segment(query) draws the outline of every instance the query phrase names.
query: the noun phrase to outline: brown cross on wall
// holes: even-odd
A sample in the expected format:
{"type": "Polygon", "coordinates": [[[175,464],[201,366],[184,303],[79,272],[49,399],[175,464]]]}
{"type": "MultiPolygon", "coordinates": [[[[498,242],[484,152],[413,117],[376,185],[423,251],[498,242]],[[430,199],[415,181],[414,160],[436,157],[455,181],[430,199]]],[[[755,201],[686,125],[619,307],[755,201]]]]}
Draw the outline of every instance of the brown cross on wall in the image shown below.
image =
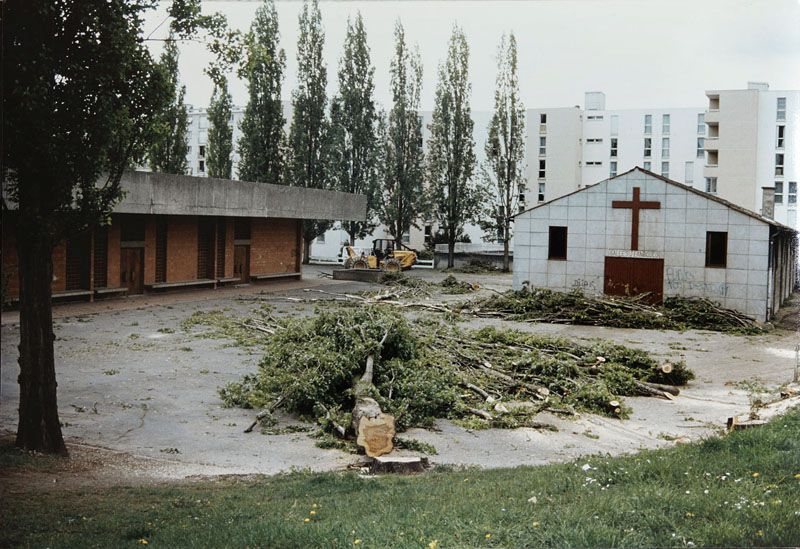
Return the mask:
{"type": "Polygon", "coordinates": [[[612,208],[621,208],[632,209],[631,247],[631,250],[638,250],[639,216],[640,209],[660,209],[660,202],[656,201],[640,201],[640,187],[633,187],[633,201],[612,201],[612,208]]]}

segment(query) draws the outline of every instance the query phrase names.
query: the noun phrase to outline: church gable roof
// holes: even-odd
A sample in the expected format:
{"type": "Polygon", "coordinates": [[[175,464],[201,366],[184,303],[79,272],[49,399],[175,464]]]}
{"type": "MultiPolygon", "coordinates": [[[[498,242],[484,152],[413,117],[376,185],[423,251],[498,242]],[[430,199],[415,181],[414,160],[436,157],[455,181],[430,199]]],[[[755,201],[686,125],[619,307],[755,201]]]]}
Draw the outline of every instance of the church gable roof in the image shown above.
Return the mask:
{"type": "Polygon", "coordinates": [[[645,175],[682,189],[686,191],[700,196],[706,199],[723,205],[747,216],[779,229],[796,233],[797,231],[772,219],[766,217],[730,202],[715,195],[701,191],[693,187],[670,179],[654,173],[637,166],[616,176],[582,188],[567,194],[535,206],[519,213],[516,217],[542,207],[556,204],[575,194],[580,193],[605,183],[622,178],[635,172],[639,172],[645,175]]]}

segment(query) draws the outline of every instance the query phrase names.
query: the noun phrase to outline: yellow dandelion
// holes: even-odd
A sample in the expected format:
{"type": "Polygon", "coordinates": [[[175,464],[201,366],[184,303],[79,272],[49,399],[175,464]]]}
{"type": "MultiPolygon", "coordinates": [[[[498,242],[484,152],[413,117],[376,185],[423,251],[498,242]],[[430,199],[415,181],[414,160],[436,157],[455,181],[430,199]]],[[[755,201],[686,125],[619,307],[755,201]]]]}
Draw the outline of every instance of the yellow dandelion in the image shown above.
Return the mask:
{"type": "Polygon", "coordinates": [[[800,473],[798,473],[794,475],[794,478],[800,480],[800,473]]]}
{"type": "Polygon", "coordinates": [[[685,516],[688,517],[693,517],[696,515],[692,512],[686,512],[685,516]]]}
{"type": "Polygon", "coordinates": [[[312,520],[309,518],[305,518],[304,521],[306,523],[308,523],[312,520]]]}
{"type": "Polygon", "coordinates": [[[757,478],[761,475],[760,474],[759,472],[753,472],[752,475],[752,477],[757,478]]]}
{"type": "Polygon", "coordinates": [[[438,547],[438,540],[434,539],[428,545],[428,549],[437,549],[438,547]]]}
{"type": "Polygon", "coordinates": [[[318,504],[314,503],[312,506],[312,508],[317,508],[318,506],[318,504]]]}
{"type": "Polygon", "coordinates": [[[308,514],[312,515],[312,516],[317,514],[317,512],[313,510],[308,514]]]}
{"type": "Polygon", "coordinates": [[[536,521],[532,523],[532,526],[535,528],[539,528],[540,526],[540,522],[536,521]]]}
{"type": "Polygon", "coordinates": [[[485,535],[485,539],[490,539],[491,537],[491,533],[486,533],[485,535]]]}
{"type": "Polygon", "coordinates": [[[138,544],[145,545],[146,545],[149,543],[147,539],[142,538],[138,540],[138,544]]]}
{"type": "Polygon", "coordinates": [[[759,530],[756,532],[756,536],[761,537],[765,536],[763,530],[759,530]]]}
{"type": "Polygon", "coordinates": [[[354,545],[360,545],[362,542],[362,540],[360,539],[355,539],[353,542],[354,545]]]}

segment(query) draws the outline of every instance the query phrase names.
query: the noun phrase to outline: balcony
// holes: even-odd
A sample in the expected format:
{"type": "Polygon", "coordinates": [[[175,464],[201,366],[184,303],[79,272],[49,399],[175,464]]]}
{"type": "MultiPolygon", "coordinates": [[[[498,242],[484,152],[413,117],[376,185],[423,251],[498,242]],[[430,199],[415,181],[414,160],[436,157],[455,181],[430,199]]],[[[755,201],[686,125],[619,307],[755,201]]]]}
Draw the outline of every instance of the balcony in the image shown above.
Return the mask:
{"type": "Polygon", "coordinates": [[[705,111],[704,121],[708,124],[719,124],[719,110],[714,110],[710,109],[705,111]]]}
{"type": "Polygon", "coordinates": [[[707,151],[718,151],[719,147],[719,137],[706,137],[704,141],[704,149],[707,151]]]}

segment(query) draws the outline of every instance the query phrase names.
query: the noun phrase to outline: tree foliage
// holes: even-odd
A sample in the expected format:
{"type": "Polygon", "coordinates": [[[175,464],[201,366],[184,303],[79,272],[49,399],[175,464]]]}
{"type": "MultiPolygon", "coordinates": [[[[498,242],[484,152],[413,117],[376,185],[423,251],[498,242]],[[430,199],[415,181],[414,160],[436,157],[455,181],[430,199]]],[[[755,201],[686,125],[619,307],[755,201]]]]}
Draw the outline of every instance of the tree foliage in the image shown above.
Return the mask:
{"type": "Polygon", "coordinates": [[[233,129],[231,120],[232,114],[232,97],[228,90],[227,79],[222,76],[215,84],[212,100],[207,112],[209,121],[208,140],[206,155],[208,177],[231,179],[232,169],[233,129]]]}
{"type": "Polygon", "coordinates": [[[367,195],[367,221],[343,221],[343,227],[350,237],[351,244],[371,233],[375,226],[376,195],[378,191],[380,145],[377,140],[378,118],[374,101],[374,68],[371,63],[362,16],[358,14],[354,23],[348,20],[347,33],[338,74],[339,91],[332,101],[331,110],[329,172],[333,187],[344,192],[367,195]]]}
{"type": "Polygon", "coordinates": [[[509,271],[509,243],[512,237],[513,217],[516,213],[520,204],[519,197],[525,186],[524,170],[525,148],[525,110],[520,97],[517,70],[517,46],[515,37],[512,32],[507,40],[504,34],[498,48],[498,71],[496,79],[495,103],[494,113],[488,129],[488,137],[485,147],[486,159],[482,166],[481,174],[490,198],[491,215],[481,221],[481,226],[487,233],[487,239],[502,242],[504,246],[504,270],[509,271]]]}
{"type": "Polygon", "coordinates": [[[240,127],[242,134],[238,144],[239,157],[238,176],[241,180],[271,183],[283,183],[285,134],[284,129],[285,121],[281,96],[282,77],[285,66],[285,53],[279,46],[278,18],[274,0],[267,0],[257,9],[251,28],[245,39],[245,59],[239,76],[247,80],[249,98],[240,127]]]}
{"type": "Polygon", "coordinates": [[[455,25],[451,36],[446,61],[440,65],[432,120],[429,126],[430,134],[428,145],[427,170],[435,216],[448,241],[448,266],[452,267],[454,263],[454,249],[458,235],[462,232],[466,222],[476,219],[481,207],[482,195],[479,187],[472,179],[475,163],[474,145],[470,101],[471,86],[468,77],[469,48],[463,31],[455,25]]]}
{"type": "MultiPolygon", "coordinates": [[[[327,97],[326,93],[327,71],[323,57],[324,37],[318,0],[306,0],[299,16],[299,30],[297,57],[298,69],[298,83],[292,94],[293,116],[290,131],[289,141],[291,156],[289,173],[291,185],[309,188],[324,189],[330,187],[326,176],[328,141],[328,121],[326,117],[327,97]]],[[[322,234],[331,226],[331,222],[326,220],[303,220],[304,262],[308,263],[310,243],[322,234]]]]}
{"type": "Polygon", "coordinates": [[[398,20],[395,27],[395,53],[390,65],[393,102],[385,129],[385,148],[383,156],[383,175],[384,185],[379,212],[379,218],[399,245],[406,230],[417,225],[419,216],[423,213],[425,201],[423,190],[423,149],[421,116],[419,112],[422,74],[421,58],[417,48],[410,50],[406,42],[404,28],[398,20]]]}
{"type": "Polygon", "coordinates": [[[149,167],[154,171],[173,174],[185,174],[187,170],[188,138],[188,114],[184,99],[186,91],[185,85],[180,85],[179,72],[179,57],[178,46],[174,35],[171,31],[169,38],[164,42],[164,48],[159,65],[169,88],[168,101],[161,110],[157,113],[153,123],[154,137],[148,155],[149,167]]]}
{"type": "MultiPolygon", "coordinates": [[[[58,242],[105,222],[121,194],[120,181],[124,168],[143,160],[156,132],[154,123],[169,101],[174,90],[163,69],[152,58],[142,37],[143,13],[157,5],[153,0],[55,0],[48,2],[13,0],[3,3],[3,151],[4,215],[13,215],[20,280],[19,417],[16,444],[24,449],[66,454],[58,414],[54,360],[52,313],[53,248],[58,242]]],[[[209,21],[190,22],[191,13],[199,12],[200,0],[179,0],[172,24],[183,32],[208,27],[209,21]]],[[[225,20],[215,16],[215,33],[226,34],[218,23],[225,20]]]]}

